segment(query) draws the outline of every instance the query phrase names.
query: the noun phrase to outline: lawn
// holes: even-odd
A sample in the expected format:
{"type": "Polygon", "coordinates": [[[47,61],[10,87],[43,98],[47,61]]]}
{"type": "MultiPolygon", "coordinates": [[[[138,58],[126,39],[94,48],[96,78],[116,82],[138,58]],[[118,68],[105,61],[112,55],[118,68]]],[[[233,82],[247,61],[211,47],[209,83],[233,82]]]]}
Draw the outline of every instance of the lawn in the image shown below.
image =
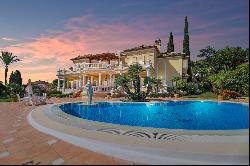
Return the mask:
{"type": "Polygon", "coordinates": [[[217,95],[211,92],[207,92],[197,95],[191,95],[185,96],[183,97],[190,98],[195,98],[210,99],[217,99],[217,95]]]}
{"type": "Polygon", "coordinates": [[[0,102],[11,102],[11,99],[9,98],[0,98],[0,102]]]}

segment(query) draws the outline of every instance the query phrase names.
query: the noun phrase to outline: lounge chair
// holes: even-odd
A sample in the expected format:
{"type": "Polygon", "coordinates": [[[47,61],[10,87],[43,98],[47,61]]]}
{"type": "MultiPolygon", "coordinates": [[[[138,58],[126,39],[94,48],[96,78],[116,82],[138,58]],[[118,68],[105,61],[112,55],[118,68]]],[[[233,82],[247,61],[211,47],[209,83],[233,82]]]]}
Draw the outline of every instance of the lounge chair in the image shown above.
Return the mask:
{"type": "Polygon", "coordinates": [[[23,102],[26,106],[27,105],[30,103],[32,104],[32,102],[30,98],[31,97],[27,97],[21,98],[19,94],[15,94],[17,95],[18,102],[22,104],[23,102]]]}
{"type": "Polygon", "coordinates": [[[42,97],[38,97],[39,103],[40,104],[46,104],[47,97],[47,93],[43,93],[43,96],[42,97]]]}
{"type": "Polygon", "coordinates": [[[73,93],[73,98],[80,97],[81,97],[82,90],[81,92],[81,90],[75,93],[73,93]]]}

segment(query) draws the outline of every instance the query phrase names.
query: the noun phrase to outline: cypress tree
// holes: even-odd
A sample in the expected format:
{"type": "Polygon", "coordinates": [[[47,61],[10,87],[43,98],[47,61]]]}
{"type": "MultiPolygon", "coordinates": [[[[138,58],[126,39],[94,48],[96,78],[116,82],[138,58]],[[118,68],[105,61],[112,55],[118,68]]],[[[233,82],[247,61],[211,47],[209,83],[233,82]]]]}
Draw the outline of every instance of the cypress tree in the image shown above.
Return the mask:
{"type": "Polygon", "coordinates": [[[9,83],[14,83],[14,76],[13,71],[12,71],[9,78],[9,83]]]}
{"type": "Polygon", "coordinates": [[[12,72],[9,79],[9,83],[14,83],[21,86],[22,85],[22,81],[21,74],[19,70],[16,70],[13,74],[13,70],[12,72]]]}
{"type": "Polygon", "coordinates": [[[188,22],[187,17],[186,15],[185,20],[184,33],[183,48],[183,53],[185,53],[185,56],[188,56],[188,65],[187,74],[189,75],[188,80],[189,82],[192,81],[192,77],[191,64],[190,56],[189,41],[189,37],[188,26],[188,22]]]}
{"type": "Polygon", "coordinates": [[[173,36],[172,31],[170,34],[168,43],[167,48],[167,53],[174,52],[174,47],[173,36]]]}

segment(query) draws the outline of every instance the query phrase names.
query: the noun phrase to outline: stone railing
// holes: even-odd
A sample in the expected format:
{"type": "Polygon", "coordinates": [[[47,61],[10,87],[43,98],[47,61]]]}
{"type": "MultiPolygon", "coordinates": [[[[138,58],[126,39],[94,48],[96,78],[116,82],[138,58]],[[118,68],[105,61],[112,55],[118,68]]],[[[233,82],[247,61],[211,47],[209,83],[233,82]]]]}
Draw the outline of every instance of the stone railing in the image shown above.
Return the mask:
{"type": "Polygon", "coordinates": [[[74,69],[77,71],[78,70],[93,69],[108,69],[112,66],[110,64],[102,63],[84,63],[80,64],[76,64],[74,69]]]}
{"type": "MultiPolygon", "coordinates": [[[[103,86],[92,86],[94,92],[110,92],[112,88],[113,87],[103,86]]],[[[86,91],[86,89],[87,88],[83,87],[83,90],[86,91]]]]}

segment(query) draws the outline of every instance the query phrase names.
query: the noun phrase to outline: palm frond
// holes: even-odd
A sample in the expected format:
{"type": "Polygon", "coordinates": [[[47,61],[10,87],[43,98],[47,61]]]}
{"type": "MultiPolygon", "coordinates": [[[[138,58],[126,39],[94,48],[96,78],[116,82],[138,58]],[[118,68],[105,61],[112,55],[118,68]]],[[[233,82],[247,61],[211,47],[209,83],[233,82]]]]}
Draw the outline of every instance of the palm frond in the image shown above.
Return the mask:
{"type": "Polygon", "coordinates": [[[16,62],[21,61],[19,58],[18,59],[16,55],[15,57],[12,53],[8,52],[3,52],[2,50],[1,54],[3,55],[0,56],[1,62],[2,60],[3,65],[8,66],[13,63],[16,62]]]}

